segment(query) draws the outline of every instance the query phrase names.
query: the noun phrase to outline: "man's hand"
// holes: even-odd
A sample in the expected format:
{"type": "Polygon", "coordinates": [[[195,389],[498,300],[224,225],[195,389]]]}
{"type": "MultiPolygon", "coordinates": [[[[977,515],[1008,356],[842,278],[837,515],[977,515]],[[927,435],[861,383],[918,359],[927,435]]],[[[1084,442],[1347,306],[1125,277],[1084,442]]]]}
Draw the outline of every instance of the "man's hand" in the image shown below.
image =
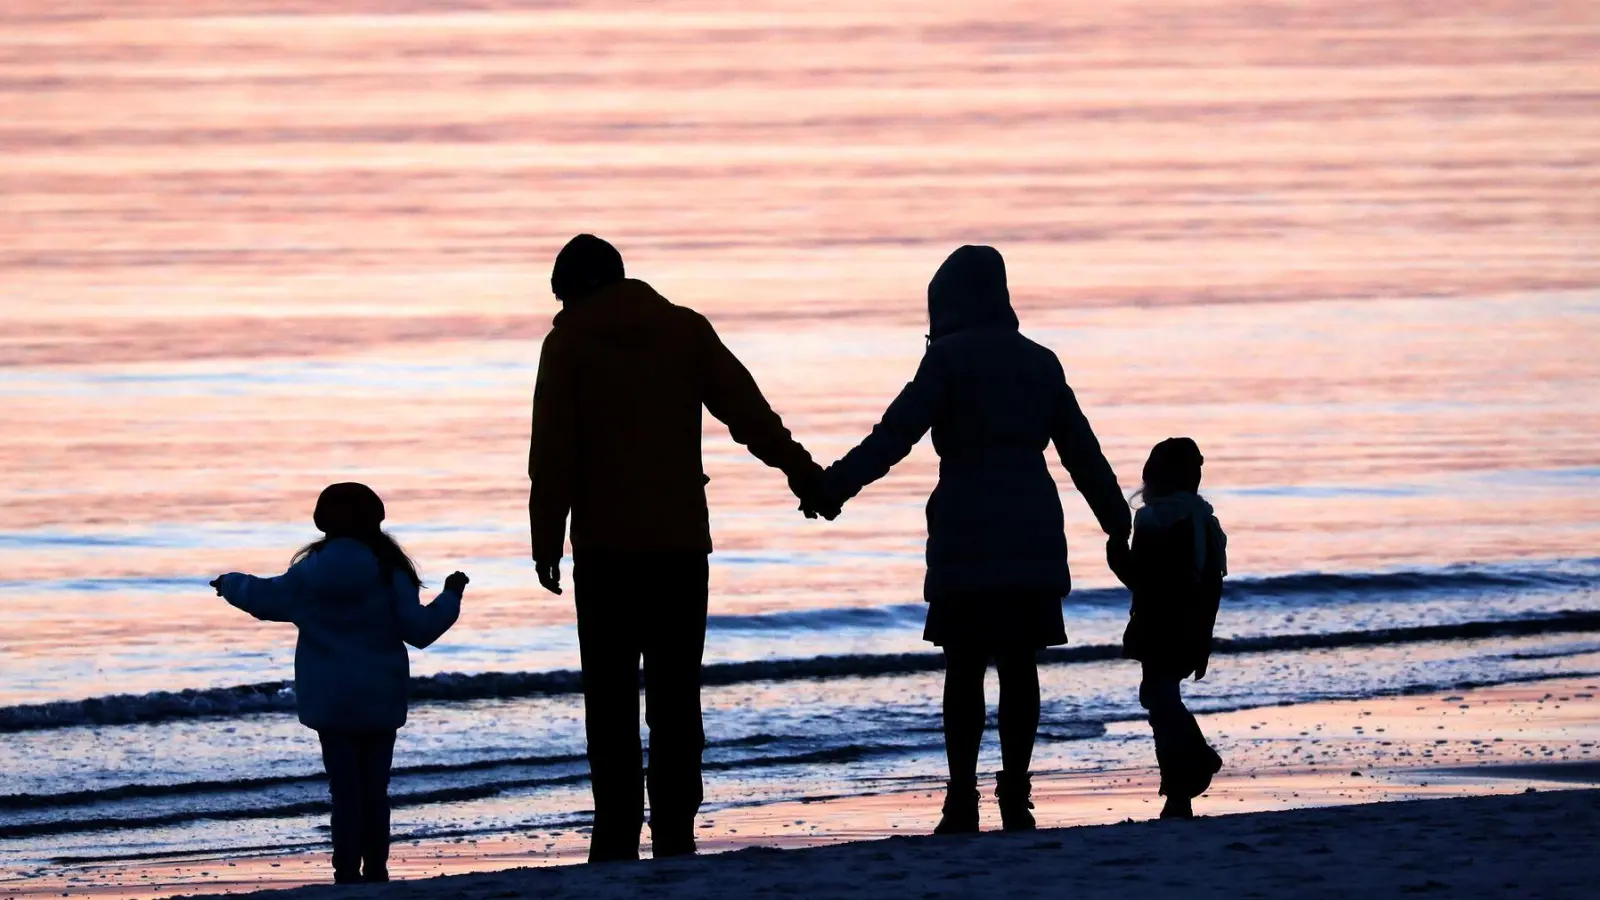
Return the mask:
{"type": "Polygon", "coordinates": [[[1194,680],[1198,681],[1203,680],[1207,672],[1208,666],[1208,658],[1202,658],[1195,670],[1194,680]]]}
{"type": "Polygon", "coordinates": [[[463,593],[470,580],[466,574],[460,571],[456,571],[447,577],[444,583],[444,590],[459,594],[463,593]]]}
{"type": "Polygon", "coordinates": [[[557,595],[562,595],[560,564],[559,559],[552,562],[542,562],[536,561],[536,569],[540,585],[551,593],[557,595]]]}

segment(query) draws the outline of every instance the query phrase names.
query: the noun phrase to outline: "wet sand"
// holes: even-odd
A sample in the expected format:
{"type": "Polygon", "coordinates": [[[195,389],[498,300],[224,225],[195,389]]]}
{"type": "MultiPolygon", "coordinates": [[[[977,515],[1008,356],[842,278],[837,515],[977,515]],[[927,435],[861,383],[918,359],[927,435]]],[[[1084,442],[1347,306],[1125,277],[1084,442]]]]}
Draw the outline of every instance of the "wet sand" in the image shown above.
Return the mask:
{"type": "MultiPolygon", "coordinates": [[[[789,852],[758,846],[714,857],[619,865],[520,869],[440,880],[338,890],[340,898],[414,897],[493,898],[581,896],[586,898],[735,896],[870,897],[1070,896],[1079,898],[1176,895],[1210,897],[1380,897],[1438,893],[1454,897],[1590,897],[1600,866],[1591,841],[1600,819],[1600,790],[1574,790],[1495,797],[1463,798],[1223,816],[1197,822],[1128,822],[1105,826],[959,838],[901,837],[789,852]]],[[[328,895],[321,887],[272,894],[273,900],[328,895]]]]}
{"type": "MultiPolygon", "coordinates": [[[[1340,866],[1322,858],[1373,852],[1369,844],[1444,840],[1418,830],[1423,823],[1454,822],[1466,842],[1504,841],[1493,853],[1555,853],[1564,832],[1518,832],[1536,819],[1522,794],[1600,783],[1599,678],[1576,678],[1440,693],[1244,710],[1201,716],[1201,724],[1229,764],[1195,810],[1207,819],[1185,832],[1221,846],[1281,827],[1303,836],[1302,824],[1339,852],[1317,857],[1332,885],[1340,866]],[[1284,819],[1239,814],[1484,795],[1504,796],[1447,812],[1445,807],[1382,806],[1343,813],[1327,810],[1284,819]],[[1376,822],[1383,834],[1367,835],[1376,822]]],[[[451,896],[474,897],[509,890],[537,894],[667,889],[651,879],[684,879],[672,893],[695,896],[698,880],[770,871],[772,889],[810,869],[787,854],[771,858],[753,848],[831,848],[841,864],[872,864],[876,877],[902,881],[922,857],[952,866],[952,852],[976,869],[1007,871],[1021,862],[1003,860],[1043,841],[1076,847],[1050,856],[1073,861],[1059,872],[1035,872],[1038,878],[1086,879],[1077,886],[1092,896],[1098,887],[1180,875],[1128,862],[1152,856],[1171,831],[1159,823],[1131,831],[1121,822],[1151,820],[1159,810],[1154,767],[1095,768],[1087,759],[1082,770],[1038,773],[1035,794],[1041,828],[1116,825],[1113,829],[1078,829],[1026,839],[990,836],[970,843],[897,842],[874,849],[834,846],[930,832],[940,810],[936,773],[901,790],[710,810],[701,820],[702,849],[712,860],[646,867],[633,874],[581,869],[551,874],[484,874],[521,867],[547,867],[581,862],[588,836],[580,831],[460,836],[396,843],[391,871],[398,880],[467,875],[448,884],[451,896]],[[1139,842],[1116,852],[1105,849],[1107,840],[1139,842]]],[[[5,873],[0,892],[20,896],[162,897],[184,892],[244,892],[319,883],[330,877],[325,846],[286,853],[74,864],[31,873],[5,873]]],[[[1600,826],[1600,802],[1592,791],[1549,799],[1554,815],[1587,817],[1582,834],[1600,826]]],[[[1427,854],[1418,849],[1412,862],[1388,865],[1395,885],[1426,884],[1427,854]]],[[[1107,738],[1139,745],[1149,741],[1143,722],[1114,724],[1107,738]]],[[[1531,856],[1522,863],[1539,866],[1552,891],[1564,884],[1564,868],[1531,856]]],[[[926,887],[933,894],[984,890],[976,880],[957,889],[948,881],[926,887]]],[[[1460,890],[1490,890],[1494,877],[1485,871],[1460,890]]],[[[984,828],[998,828],[998,812],[986,797],[984,828]]],[[[415,895],[436,895],[446,887],[427,881],[415,895]]],[[[1223,859],[1256,859],[1250,851],[1234,850],[1223,859]]],[[[797,892],[818,896],[803,880],[794,882],[797,892]]],[[[1209,883],[1196,875],[1189,885],[1203,892],[1209,883]]]]}

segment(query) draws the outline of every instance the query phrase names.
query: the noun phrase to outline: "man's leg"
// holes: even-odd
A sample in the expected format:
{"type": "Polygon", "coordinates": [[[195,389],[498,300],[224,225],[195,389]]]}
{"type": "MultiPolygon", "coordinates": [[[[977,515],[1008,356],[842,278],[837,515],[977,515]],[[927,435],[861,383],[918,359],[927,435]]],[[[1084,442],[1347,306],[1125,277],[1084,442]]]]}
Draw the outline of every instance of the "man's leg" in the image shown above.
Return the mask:
{"type": "Polygon", "coordinates": [[[388,791],[396,733],[389,731],[362,734],[360,745],[360,771],[362,795],[362,881],[375,883],[388,881],[387,861],[389,854],[390,832],[390,807],[388,791]]]}
{"type": "Polygon", "coordinates": [[[576,562],[573,573],[585,706],[585,722],[595,810],[590,853],[590,862],[636,859],[643,821],[644,778],[639,730],[639,630],[631,588],[636,562],[626,557],[586,557],[576,562]]]}
{"type": "Polygon", "coordinates": [[[332,860],[336,883],[355,883],[360,881],[362,808],[358,750],[355,739],[349,734],[330,731],[319,731],[325,770],[328,776],[332,807],[331,824],[333,848],[332,860]]]}
{"type": "Polygon", "coordinates": [[[650,733],[649,786],[653,851],[658,858],[695,852],[694,820],[703,799],[702,758],[705,743],[700,700],[700,678],[705,637],[708,595],[708,564],[704,553],[663,555],[656,566],[651,586],[653,597],[645,620],[651,624],[644,643],[646,718],[650,733]]]}

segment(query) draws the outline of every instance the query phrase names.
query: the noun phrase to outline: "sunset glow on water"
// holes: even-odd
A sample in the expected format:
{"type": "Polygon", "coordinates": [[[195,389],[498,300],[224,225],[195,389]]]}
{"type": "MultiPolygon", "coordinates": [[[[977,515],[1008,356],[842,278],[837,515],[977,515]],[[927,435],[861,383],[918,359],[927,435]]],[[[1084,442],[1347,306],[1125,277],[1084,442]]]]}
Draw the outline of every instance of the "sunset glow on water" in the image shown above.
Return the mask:
{"type": "MultiPolygon", "coordinates": [[[[1004,253],[1024,333],[1056,351],[1128,494],[1152,443],[1182,433],[1199,441],[1241,592],[1218,621],[1222,636],[1298,635],[1600,612],[1600,69],[1600,10],[1592,3],[1022,3],[572,3],[241,0],[8,0],[0,15],[0,548],[0,712],[47,702],[260,683],[291,676],[293,629],[254,624],[204,586],[222,570],[276,574],[308,539],[316,492],[334,480],[373,484],[430,585],[458,567],[474,576],[460,623],[412,672],[540,672],[577,667],[571,600],[540,592],[528,556],[525,473],[532,383],[550,316],[549,265],[567,237],[584,230],[615,241],[634,276],[708,315],[800,439],[827,464],[865,435],[922,356],[927,279],[960,243],[990,243],[1004,253]]],[[[705,440],[715,540],[708,663],[928,651],[920,639],[923,513],[937,461],[928,443],[829,524],[802,519],[780,473],[762,467],[708,417],[705,440]]],[[[0,795],[316,772],[308,733],[279,714],[3,734],[0,795]]],[[[936,676],[732,684],[707,693],[708,731],[735,763],[753,734],[792,754],[871,743],[849,778],[938,774],[936,676]]],[[[1519,637],[1519,660],[1468,640],[1233,658],[1199,697],[1221,706],[1600,670],[1600,632],[1519,637]],[[1313,692],[1306,671],[1345,683],[1313,692]]],[[[581,707],[566,696],[423,706],[401,740],[397,765],[581,753],[581,707]]],[[[1046,717],[1061,767],[1136,708],[1129,671],[1098,663],[1046,669],[1046,717]]],[[[1115,644],[1126,619],[1088,510],[1061,476],[1076,586],[1066,608],[1074,645],[1115,644]]],[[[204,838],[190,826],[130,832],[140,848],[289,840],[304,821],[287,817],[204,838]]],[[[786,775],[729,774],[720,795],[829,789],[846,774],[798,765],[786,775]]],[[[523,814],[462,804],[407,809],[407,828],[523,814]]],[[[588,807],[582,784],[539,796],[537,816],[588,807]]],[[[534,778],[569,774],[570,762],[539,762],[534,778]]],[[[40,838],[0,853],[42,859],[40,838]]]]}

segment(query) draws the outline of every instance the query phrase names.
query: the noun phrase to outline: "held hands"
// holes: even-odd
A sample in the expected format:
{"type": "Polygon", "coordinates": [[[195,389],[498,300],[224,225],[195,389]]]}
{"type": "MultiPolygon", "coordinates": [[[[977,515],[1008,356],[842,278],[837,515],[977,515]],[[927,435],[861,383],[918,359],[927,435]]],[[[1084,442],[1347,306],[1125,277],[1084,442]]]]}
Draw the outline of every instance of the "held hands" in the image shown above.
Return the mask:
{"type": "Polygon", "coordinates": [[[459,594],[463,594],[470,581],[469,577],[464,573],[460,571],[455,571],[445,579],[444,588],[446,591],[459,594]]]}
{"type": "Polygon", "coordinates": [[[220,597],[222,596],[221,583],[225,576],[218,576],[207,583],[216,591],[216,596],[220,597]]]}
{"type": "Polygon", "coordinates": [[[841,514],[842,506],[829,497],[823,469],[813,462],[807,469],[789,476],[788,481],[791,490],[800,503],[799,510],[809,519],[815,519],[820,516],[829,521],[835,520],[841,514]]]}

